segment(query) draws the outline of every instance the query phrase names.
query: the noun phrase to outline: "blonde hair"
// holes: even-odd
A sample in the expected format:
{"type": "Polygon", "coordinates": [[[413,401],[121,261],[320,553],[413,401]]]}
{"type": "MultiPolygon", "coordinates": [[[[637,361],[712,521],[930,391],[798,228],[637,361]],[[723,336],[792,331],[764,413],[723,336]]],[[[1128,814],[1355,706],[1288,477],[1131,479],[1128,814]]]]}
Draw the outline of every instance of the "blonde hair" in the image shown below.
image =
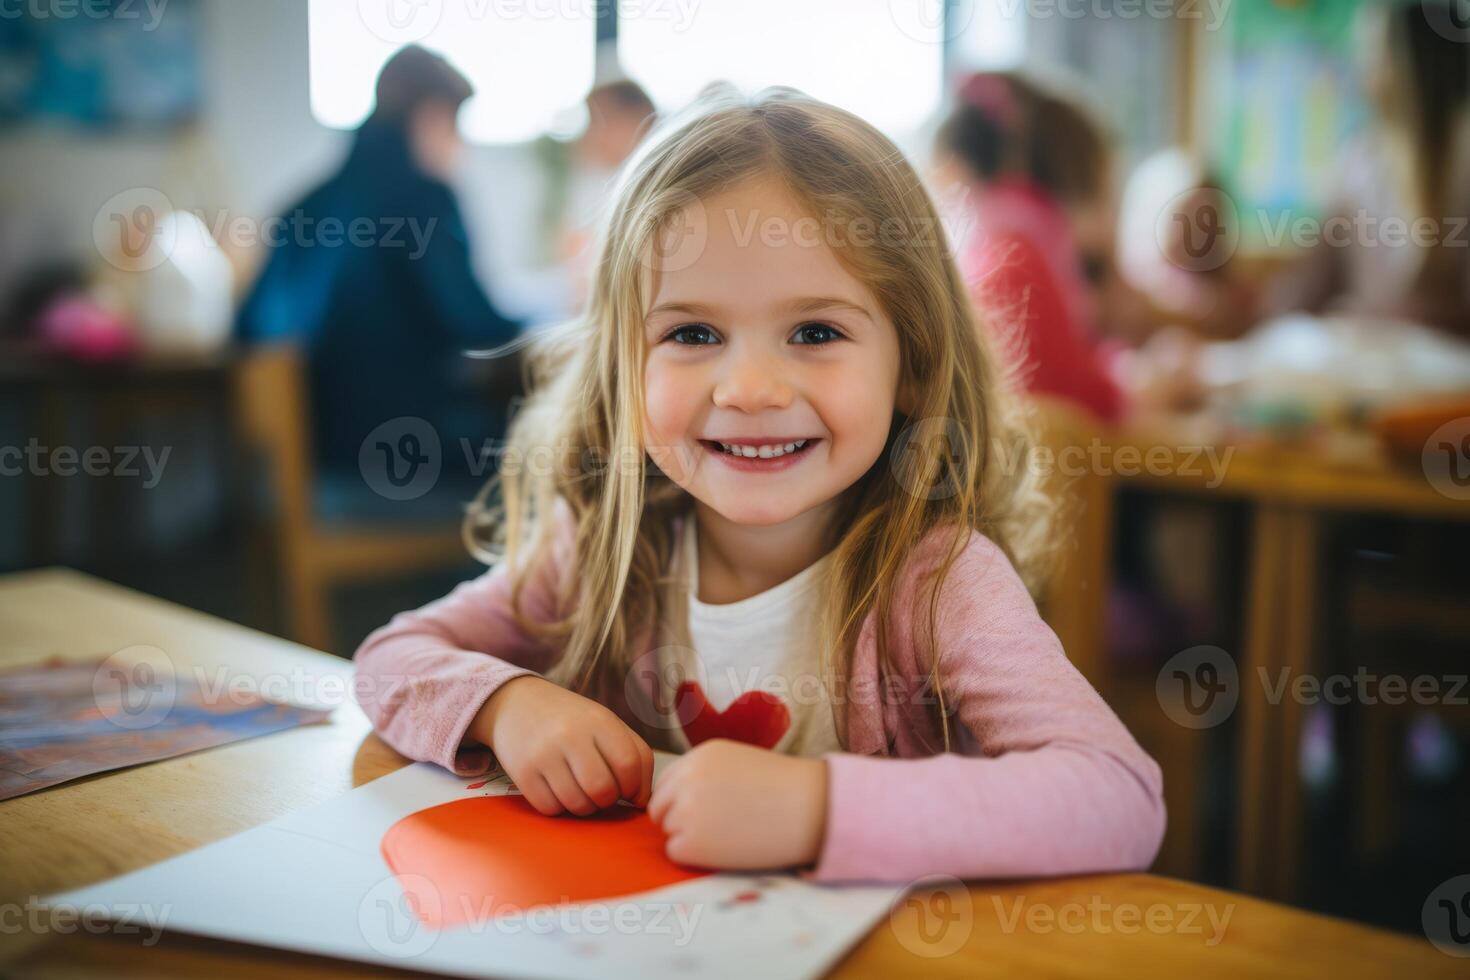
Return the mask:
{"type": "MultiPolygon", "coordinates": [[[[1031,443],[1008,381],[987,348],[932,200],[895,144],[862,119],[788,87],[767,88],[750,99],[718,86],[660,126],[627,163],[603,226],[591,295],[584,314],[532,339],[528,353],[528,398],[511,419],[502,469],[481,492],[466,521],[466,539],[484,561],[508,559],[517,570],[538,562],[550,544],[546,519],[559,495],[576,517],[574,596],[562,595],[567,617],[545,624],[526,619],[519,608],[521,581],[511,591],[521,625],[563,650],[547,677],[589,697],[619,688],[642,651],[629,648],[659,614],[659,586],[673,557],[672,518],[693,499],[649,461],[643,447],[645,283],[656,241],[689,203],[753,177],[774,175],[811,214],[908,232],[835,247],[838,259],[877,296],[898,332],[902,387],[912,392],[915,426],[897,409],[883,457],[849,490],[831,531],[832,552],[820,616],[825,683],[846,680],[862,623],[872,609],[887,623],[900,569],[915,543],[943,523],[956,529],[929,604],[929,650],[935,650],[937,588],[974,528],[997,542],[1033,589],[1039,583],[1050,508],[1028,464],[1031,443]],[[520,465],[536,455],[557,465],[520,465]],[[609,468],[587,462],[621,460],[609,468]],[[489,500],[498,483],[501,501],[489,500]]],[[[935,656],[931,680],[946,751],[951,740],[935,656]]],[[[880,671],[892,675],[885,628],[876,631],[880,671]]],[[[845,746],[845,722],[833,702],[835,724],[845,746]]]]}

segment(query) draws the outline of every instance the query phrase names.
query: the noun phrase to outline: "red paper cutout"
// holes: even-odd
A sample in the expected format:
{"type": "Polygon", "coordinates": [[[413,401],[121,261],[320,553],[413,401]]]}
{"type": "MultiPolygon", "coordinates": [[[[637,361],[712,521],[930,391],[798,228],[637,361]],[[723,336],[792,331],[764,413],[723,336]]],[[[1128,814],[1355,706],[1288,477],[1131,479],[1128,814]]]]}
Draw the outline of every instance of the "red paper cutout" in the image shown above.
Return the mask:
{"type": "Polygon", "coordinates": [[[620,898],[711,873],[678,864],[664,856],[666,836],[643,810],[618,804],[586,817],[542,815],[520,795],[468,797],[415,812],[390,827],[380,845],[384,857],[403,887],[411,907],[424,924],[439,930],[541,906],[620,898]]]}

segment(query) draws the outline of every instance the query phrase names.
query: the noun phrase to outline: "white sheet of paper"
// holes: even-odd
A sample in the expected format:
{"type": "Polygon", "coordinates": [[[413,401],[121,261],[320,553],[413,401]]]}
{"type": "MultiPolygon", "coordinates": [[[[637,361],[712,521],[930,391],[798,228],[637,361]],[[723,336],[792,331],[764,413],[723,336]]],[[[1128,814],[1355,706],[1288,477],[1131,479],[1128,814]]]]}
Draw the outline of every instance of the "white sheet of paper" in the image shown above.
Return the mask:
{"type": "MultiPolygon", "coordinates": [[[[118,921],[159,923],[163,929],[421,971],[469,977],[646,977],[679,974],[715,977],[811,977],[820,975],[889,911],[908,889],[904,885],[818,885],[792,875],[713,874],[620,899],[533,909],[439,931],[419,923],[379,848],[384,834],[394,823],[416,811],[472,795],[515,793],[504,776],[475,791],[466,787],[476,782],[429,763],[416,763],[335,798],[152,866],[99,884],[47,897],[46,904],[86,910],[101,905],[118,921]],[[733,894],[758,890],[758,900],[731,902],[733,894]]],[[[658,752],[656,773],[677,757],[658,752]]]]}

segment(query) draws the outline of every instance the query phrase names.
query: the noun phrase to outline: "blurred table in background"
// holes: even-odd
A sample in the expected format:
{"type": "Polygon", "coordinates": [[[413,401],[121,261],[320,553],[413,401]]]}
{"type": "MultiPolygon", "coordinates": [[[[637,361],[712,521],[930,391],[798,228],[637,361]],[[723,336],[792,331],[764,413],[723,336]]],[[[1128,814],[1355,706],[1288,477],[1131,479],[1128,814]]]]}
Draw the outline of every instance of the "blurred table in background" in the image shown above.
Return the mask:
{"type": "MultiPolygon", "coordinates": [[[[89,363],[45,353],[32,344],[0,343],[0,388],[19,411],[21,435],[45,448],[88,446],[108,449],[129,444],[136,427],[159,417],[189,418],[229,438],[234,429],[231,378],[243,354],[235,347],[198,355],[144,355],[89,363]]],[[[61,474],[33,475],[27,490],[27,541],[23,562],[30,567],[66,561],[68,494],[61,474]]],[[[89,481],[86,532],[88,563],[109,570],[132,557],[123,495],[129,487],[122,479],[89,481]]],[[[238,454],[227,444],[219,452],[227,468],[221,475],[226,487],[239,489],[238,454]]]]}
{"type": "MultiPolygon", "coordinates": [[[[1161,495],[1238,501],[1248,508],[1250,525],[1239,671],[1240,692],[1232,886],[1281,901],[1295,898],[1300,871],[1301,791],[1298,765],[1304,705],[1289,696],[1272,706],[1257,676],[1299,676],[1316,672],[1324,522],[1344,514],[1373,514],[1441,521],[1470,522],[1470,504],[1442,493],[1420,472],[1394,464],[1374,444],[1350,440],[1336,451],[1263,439],[1212,446],[1209,433],[1192,420],[1159,418],[1110,429],[1088,423],[1064,407],[1043,404],[1043,429],[1052,448],[1081,447],[1103,463],[1062,475],[1076,505],[1073,548],[1066,554],[1050,592],[1055,628],[1077,666],[1126,713],[1172,725],[1160,711],[1152,680],[1126,692],[1113,682],[1106,645],[1106,612],[1111,580],[1115,494],[1125,486],[1161,495]],[[1217,474],[1206,461],[1205,449],[1226,460],[1217,474]]],[[[1167,774],[1189,776],[1196,739],[1160,737],[1167,753],[1180,758],[1162,760],[1167,774]]],[[[1198,813],[1190,801],[1170,800],[1172,834],[1198,827],[1198,813]]]]}
{"type": "MultiPolygon", "coordinates": [[[[47,353],[35,345],[0,341],[0,402],[17,420],[20,446],[32,441],[47,452],[45,470],[22,473],[16,496],[22,511],[25,541],[18,557],[19,568],[64,564],[167,592],[182,579],[190,605],[205,605],[320,648],[349,654],[350,642],[335,634],[331,600],[334,588],[393,581],[473,563],[460,532],[462,493],[446,516],[413,518],[430,499],[382,500],[355,471],[346,486],[383,505],[398,522],[356,515],[323,517],[323,485],[314,460],[311,394],[305,357],[294,345],[232,346],[198,355],[144,353],[88,363],[47,353]],[[115,447],[166,454],[168,481],[159,498],[144,498],[136,480],[86,477],[79,461],[85,452],[113,452],[115,447]],[[203,510],[211,526],[185,553],[162,544],[157,525],[184,521],[178,497],[203,510]],[[69,466],[49,466],[53,450],[65,447],[69,466]]],[[[495,359],[463,359],[460,382],[496,400],[511,401],[522,394],[523,361],[518,353],[495,359]]]]}
{"type": "MultiPolygon", "coordinates": [[[[921,885],[838,965],[832,975],[915,977],[1002,972],[1009,976],[1087,976],[1300,977],[1460,976],[1462,963],[1435,950],[1425,940],[1352,924],[1232,893],[1147,874],[1072,877],[1044,881],[921,885]]],[[[135,870],[339,794],[406,765],[408,761],[381,743],[350,696],[341,700],[329,721],[91,777],[0,803],[0,903],[22,903],[135,870]]],[[[135,644],[156,645],[182,666],[215,665],[254,676],[300,671],[315,677],[350,677],[350,663],[61,568],[0,577],[0,670],[51,658],[89,658],[135,644]]],[[[403,976],[399,971],[174,933],[147,947],[139,935],[40,932],[25,927],[0,930],[0,972],[16,976],[246,976],[268,971],[275,977],[403,976]]]]}

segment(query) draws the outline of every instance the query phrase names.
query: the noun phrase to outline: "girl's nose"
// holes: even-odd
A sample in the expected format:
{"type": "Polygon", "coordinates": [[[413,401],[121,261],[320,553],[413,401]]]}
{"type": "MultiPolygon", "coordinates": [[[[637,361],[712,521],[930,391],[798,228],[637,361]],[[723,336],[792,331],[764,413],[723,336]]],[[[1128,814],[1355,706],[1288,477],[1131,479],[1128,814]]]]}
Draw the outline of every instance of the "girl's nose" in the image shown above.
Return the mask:
{"type": "Polygon", "coordinates": [[[713,397],[716,405],[751,412],[767,408],[782,408],[791,403],[792,389],[783,379],[778,359],[751,353],[734,354],[730,359],[728,369],[717,382],[713,397]]]}

